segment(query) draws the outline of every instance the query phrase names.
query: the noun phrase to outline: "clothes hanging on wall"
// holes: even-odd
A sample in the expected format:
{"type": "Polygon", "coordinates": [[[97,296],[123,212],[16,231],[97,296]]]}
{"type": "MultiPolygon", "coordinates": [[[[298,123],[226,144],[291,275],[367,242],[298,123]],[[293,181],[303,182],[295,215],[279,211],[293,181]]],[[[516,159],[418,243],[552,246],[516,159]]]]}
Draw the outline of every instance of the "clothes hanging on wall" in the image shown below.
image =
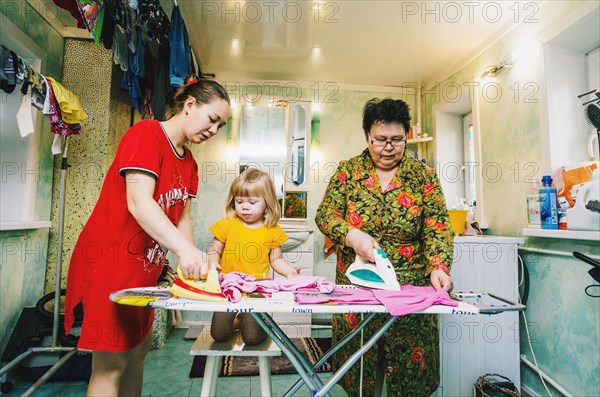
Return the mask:
{"type": "Polygon", "coordinates": [[[85,21],[84,23],[83,17],[79,8],[77,1],[69,0],[53,0],[55,5],[61,8],[66,10],[76,19],[78,28],[86,28],[85,21]]]}
{"type": "MultiPolygon", "coordinates": [[[[26,136],[33,132],[33,115],[31,111],[31,105],[37,109],[49,118],[52,133],[56,134],[55,140],[61,136],[67,136],[81,133],[81,123],[88,117],[77,96],[52,78],[43,76],[15,53],[4,46],[0,46],[0,88],[9,94],[16,95],[15,89],[20,85],[19,92],[25,97],[17,113],[17,123],[21,137],[26,136]]],[[[60,154],[60,144],[57,152],[53,147],[53,154],[60,154]]]]}
{"type": "Polygon", "coordinates": [[[85,120],[88,116],[82,107],[78,98],[71,92],[50,76],[46,79],[51,83],[51,87],[54,94],[54,97],[59,107],[64,121],[69,124],[78,124],[85,120]]]}
{"type": "Polygon", "coordinates": [[[178,87],[184,84],[184,79],[191,74],[191,57],[189,49],[189,39],[185,25],[178,6],[174,6],[171,16],[171,28],[169,33],[170,51],[170,81],[171,85],[178,87]]]}
{"type": "Polygon", "coordinates": [[[139,3],[139,22],[143,27],[149,41],[157,41],[160,43],[167,40],[170,28],[170,23],[165,11],[161,8],[159,0],[146,0],[139,3]]]}
{"type": "Polygon", "coordinates": [[[78,3],[79,8],[83,17],[84,22],[88,30],[92,33],[95,43],[98,44],[100,40],[104,19],[105,8],[104,5],[104,0],[79,0],[78,3]]]}
{"type": "MultiPolygon", "coordinates": [[[[184,79],[196,72],[195,60],[192,56],[188,34],[178,6],[175,2],[170,21],[159,0],[81,0],[78,6],[78,12],[85,26],[92,34],[96,43],[102,42],[105,48],[113,51],[113,63],[119,66],[123,73],[121,88],[128,91],[133,107],[144,115],[149,115],[161,120],[164,119],[166,107],[176,87],[183,85],[184,79]],[[165,86],[165,73],[168,82],[165,86]]],[[[64,1],[55,0],[55,4],[69,11],[73,15],[71,4],[64,1]]]]}
{"type": "Polygon", "coordinates": [[[171,98],[173,93],[173,88],[170,84],[169,75],[169,58],[170,48],[169,41],[167,40],[161,42],[158,52],[157,62],[155,66],[152,94],[151,93],[150,105],[153,111],[155,119],[164,120],[166,111],[167,102],[166,98],[171,98]]]}
{"type": "Polygon", "coordinates": [[[9,94],[15,90],[16,86],[22,84],[25,75],[24,64],[19,56],[14,52],[3,46],[2,47],[0,55],[2,73],[0,76],[0,88],[4,91],[9,94]]]}

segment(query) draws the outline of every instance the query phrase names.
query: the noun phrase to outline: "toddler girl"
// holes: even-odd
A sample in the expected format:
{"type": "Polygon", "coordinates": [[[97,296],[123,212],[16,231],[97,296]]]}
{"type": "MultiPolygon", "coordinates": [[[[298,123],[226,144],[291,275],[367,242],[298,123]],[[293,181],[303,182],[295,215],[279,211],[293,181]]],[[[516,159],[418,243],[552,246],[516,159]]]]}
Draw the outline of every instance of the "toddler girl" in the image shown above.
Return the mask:
{"type": "MultiPolygon", "coordinates": [[[[292,268],[282,257],[281,245],[289,238],[278,224],[281,214],[273,181],[267,173],[257,169],[249,168],[240,174],[231,185],[226,202],[226,217],[211,226],[214,238],[208,251],[211,263],[219,263],[223,273],[236,272],[245,273],[257,278],[269,278],[271,268],[280,275],[291,277],[299,274],[299,269],[292,268]]],[[[227,313],[217,312],[212,314],[211,335],[215,341],[223,342],[229,340],[237,328],[241,329],[243,341],[249,345],[259,344],[266,338],[266,334],[248,313],[227,313]]]]}

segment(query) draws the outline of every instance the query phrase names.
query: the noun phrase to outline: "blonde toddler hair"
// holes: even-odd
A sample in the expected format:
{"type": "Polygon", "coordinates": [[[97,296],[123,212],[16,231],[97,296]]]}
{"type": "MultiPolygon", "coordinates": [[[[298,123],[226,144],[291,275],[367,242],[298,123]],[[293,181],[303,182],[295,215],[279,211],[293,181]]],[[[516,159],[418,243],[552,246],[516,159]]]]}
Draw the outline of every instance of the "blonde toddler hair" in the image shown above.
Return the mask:
{"type": "Polygon", "coordinates": [[[249,168],[244,171],[235,179],[230,187],[225,208],[227,217],[234,218],[237,216],[235,210],[235,197],[261,197],[265,200],[266,206],[264,217],[264,224],[268,227],[273,227],[279,222],[281,215],[281,209],[277,197],[273,181],[268,173],[255,168],[249,168]]]}

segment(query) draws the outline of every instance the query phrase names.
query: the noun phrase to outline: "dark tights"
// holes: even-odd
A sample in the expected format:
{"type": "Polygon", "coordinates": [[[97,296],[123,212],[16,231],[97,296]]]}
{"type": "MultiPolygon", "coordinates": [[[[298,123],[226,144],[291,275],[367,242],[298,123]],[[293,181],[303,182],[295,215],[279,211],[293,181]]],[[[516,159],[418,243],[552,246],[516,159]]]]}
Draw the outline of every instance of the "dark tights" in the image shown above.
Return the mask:
{"type": "Polygon", "coordinates": [[[237,328],[234,321],[237,314],[237,320],[239,321],[239,325],[244,343],[248,345],[256,345],[262,342],[266,339],[266,333],[252,317],[252,316],[246,313],[217,312],[213,313],[211,327],[211,335],[214,340],[218,342],[224,342],[230,340],[237,328]]]}

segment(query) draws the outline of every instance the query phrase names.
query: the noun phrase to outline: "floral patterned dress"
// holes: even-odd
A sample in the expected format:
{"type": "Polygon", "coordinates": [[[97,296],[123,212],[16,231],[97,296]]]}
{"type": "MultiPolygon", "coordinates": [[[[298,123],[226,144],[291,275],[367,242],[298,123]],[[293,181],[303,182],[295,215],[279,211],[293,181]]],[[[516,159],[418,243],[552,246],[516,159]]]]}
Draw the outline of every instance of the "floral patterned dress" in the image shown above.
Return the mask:
{"type": "MultiPolygon", "coordinates": [[[[435,269],[440,269],[448,273],[453,257],[453,236],[441,187],[433,169],[404,155],[394,176],[385,189],[381,187],[374,164],[367,149],[362,154],[347,161],[342,161],[332,178],[317,212],[315,221],[320,230],[336,244],[337,259],[336,284],[350,284],[344,272],[355,259],[354,250],[345,246],[345,237],[352,228],[357,228],[371,235],[388,255],[395,268],[399,283],[420,286],[430,285],[429,274],[435,269]]],[[[428,396],[435,391],[439,383],[439,340],[437,316],[414,314],[399,318],[377,345],[379,349],[371,349],[364,355],[362,375],[358,361],[340,382],[350,397],[359,394],[361,379],[363,395],[370,396],[374,394],[378,351],[385,352],[385,363],[383,367],[388,396],[428,396]]],[[[360,314],[333,315],[333,342],[335,343],[357,326],[360,314]]],[[[360,346],[360,338],[356,337],[334,356],[334,367],[339,368],[360,346]]],[[[382,315],[365,328],[365,341],[377,330],[386,318],[382,315]]]]}

